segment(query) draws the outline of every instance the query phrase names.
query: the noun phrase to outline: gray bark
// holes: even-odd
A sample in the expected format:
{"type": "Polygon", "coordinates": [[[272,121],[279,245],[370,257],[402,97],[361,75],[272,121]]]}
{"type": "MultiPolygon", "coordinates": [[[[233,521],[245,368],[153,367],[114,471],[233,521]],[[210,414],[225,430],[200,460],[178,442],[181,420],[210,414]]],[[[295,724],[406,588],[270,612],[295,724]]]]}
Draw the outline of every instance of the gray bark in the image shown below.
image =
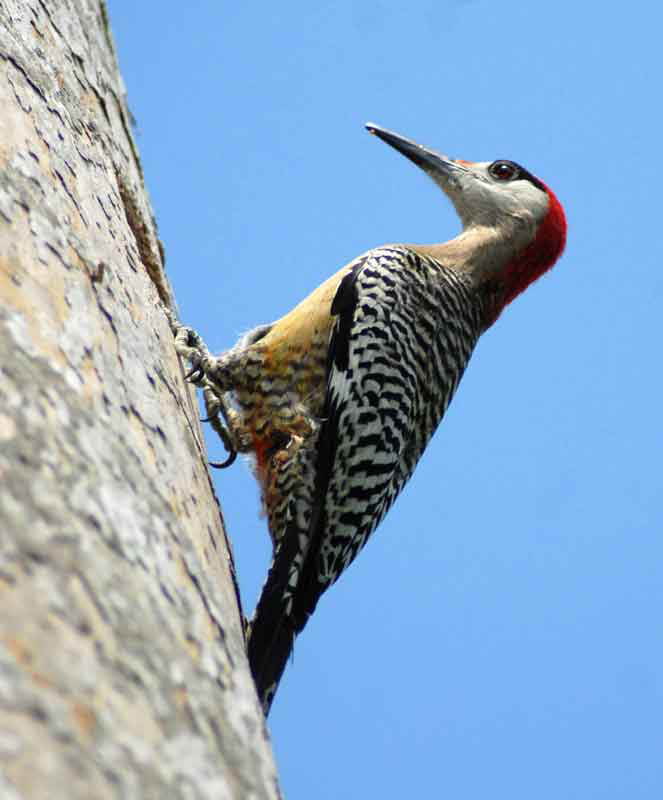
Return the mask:
{"type": "Polygon", "coordinates": [[[0,1],[0,669],[0,798],[278,798],[274,761],[248,668],[230,550],[208,474],[194,394],[184,383],[163,307],[173,305],[134,142],[104,5],[97,0],[0,1]]]}

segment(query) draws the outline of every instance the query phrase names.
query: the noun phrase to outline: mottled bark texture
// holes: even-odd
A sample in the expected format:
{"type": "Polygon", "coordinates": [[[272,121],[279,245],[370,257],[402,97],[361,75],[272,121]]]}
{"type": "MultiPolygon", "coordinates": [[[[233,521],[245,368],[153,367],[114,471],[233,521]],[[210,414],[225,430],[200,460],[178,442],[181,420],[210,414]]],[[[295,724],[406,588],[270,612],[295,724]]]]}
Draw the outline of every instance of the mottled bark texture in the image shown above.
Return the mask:
{"type": "Polygon", "coordinates": [[[97,0],[1,0],[0,17],[0,798],[59,798],[276,798],[278,794],[274,764],[246,660],[231,555],[208,475],[195,399],[183,381],[163,307],[172,301],[130,125],[104,5],[97,0]]]}

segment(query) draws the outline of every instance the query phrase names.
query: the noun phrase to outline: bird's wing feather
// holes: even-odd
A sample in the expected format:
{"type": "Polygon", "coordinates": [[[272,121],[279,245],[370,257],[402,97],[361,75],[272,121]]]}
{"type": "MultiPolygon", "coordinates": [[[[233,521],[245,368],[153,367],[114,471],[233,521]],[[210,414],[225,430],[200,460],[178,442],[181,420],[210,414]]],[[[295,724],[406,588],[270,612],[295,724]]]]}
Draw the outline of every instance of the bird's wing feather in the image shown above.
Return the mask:
{"type": "Polygon", "coordinates": [[[318,513],[314,514],[309,532],[308,550],[298,582],[292,614],[302,627],[320,595],[352,561],[389,508],[411,471],[404,468],[403,456],[411,448],[413,432],[416,428],[418,378],[424,365],[412,360],[411,343],[399,325],[403,300],[414,295],[410,272],[398,269],[398,263],[389,250],[381,250],[358,262],[340,284],[332,305],[332,313],[337,316],[329,347],[327,393],[317,448],[314,506],[318,513]]]}
{"type": "Polygon", "coordinates": [[[289,657],[296,634],[303,629],[319,598],[353,560],[406,483],[450,401],[479,332],[470,294],[453,275],[441,275],[442,266],[402,246],[379,248],[358,259],[339,284],[330,309],[336,317],[328,351],[326,395],[315,452],[301,447],[300,455],[311,460],[301,468],[302,484],[289,500],[288,525],[275,551],[273,562],[253,619],[249,643],[249,660],[266,711],[289,657]]]}

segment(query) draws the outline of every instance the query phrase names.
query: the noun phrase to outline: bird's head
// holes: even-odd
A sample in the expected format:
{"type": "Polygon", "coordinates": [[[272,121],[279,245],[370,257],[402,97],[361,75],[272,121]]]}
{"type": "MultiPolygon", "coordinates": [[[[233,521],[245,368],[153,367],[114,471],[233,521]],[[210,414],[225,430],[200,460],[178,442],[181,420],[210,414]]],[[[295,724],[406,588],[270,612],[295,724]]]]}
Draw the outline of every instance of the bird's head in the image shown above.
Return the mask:
{"type": "Polygon", "coordinates": [[[491,285],[499,298],[494,319],[502,309],[531,283],[552,267],[563,251],[566,239],[566,222],[563,209],[552,191],[539,179],[513,161],[473,162],[450,158],[369,122],[367,129],[400,152],[427,173],[451,200],[463,224],[463,233],[457,240],[456,252],[462,254],[462,246],[467,248],[469,268],[479,284],[491,285]]]}

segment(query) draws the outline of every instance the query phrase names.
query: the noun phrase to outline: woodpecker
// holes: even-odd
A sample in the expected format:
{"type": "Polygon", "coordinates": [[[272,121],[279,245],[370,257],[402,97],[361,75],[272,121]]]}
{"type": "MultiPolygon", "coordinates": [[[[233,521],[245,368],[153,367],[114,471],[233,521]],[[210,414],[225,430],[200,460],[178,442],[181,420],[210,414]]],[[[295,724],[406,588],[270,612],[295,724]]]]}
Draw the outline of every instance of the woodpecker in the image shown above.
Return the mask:
{"type": "Polygon", "coordinates": [[[283,318],[250,331],[231,350],[214,358],[196,331],[172,322],[177,352],[191,363],[190,379],[203,388],[210,421],[231,453],[228,464],[237,452],[251,454],[273,545],[272,563],[248,630],[248,656],[259,697],[266,715],[294,644],[321,596],[355,558],[405,485],[452,399],[479,336],[494,323],[506,305],[554,264],[565,247],[566,223],[563,209],[552,191],[543,182],[514,161],[475,162],[455,160],[376,125],[365,127],[425,171],[452,201],[464,228],[456,238],[438,245],[390,244],[368,251],[337,272],[283,318]]]}

